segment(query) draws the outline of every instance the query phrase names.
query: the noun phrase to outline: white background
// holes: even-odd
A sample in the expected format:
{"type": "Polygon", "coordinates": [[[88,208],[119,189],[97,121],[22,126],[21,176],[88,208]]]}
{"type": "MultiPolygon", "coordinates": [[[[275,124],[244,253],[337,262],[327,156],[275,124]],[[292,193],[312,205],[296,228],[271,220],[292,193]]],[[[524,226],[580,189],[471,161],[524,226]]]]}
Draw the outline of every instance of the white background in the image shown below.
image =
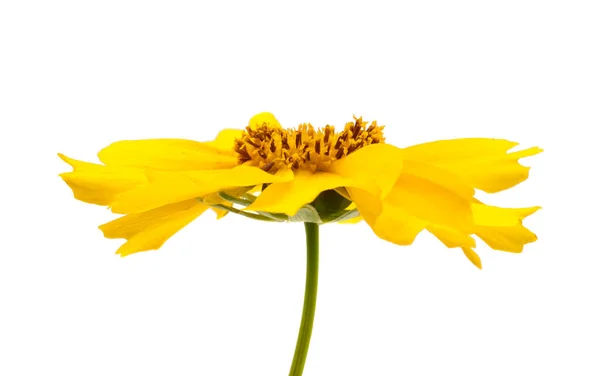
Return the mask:
{"type": "Polygon", "coordinates": [[[247,2],[5,1],[0,4],[0,219],[0,375],[287,375],[295,343],[303,297],[305,257],[301,224],[270,225],[232,217],[216,222],[209,212],[172,238],[161,250],[120,258],[113,253],[121,242],[104,238],[96,226],[114,218],[106,209],[77,202],[57,174],[70,169],[56,157],[56,152],[95,162],[95,152],[114,140],[161,137],[209,140],[223,127],[243,127],[255,112],[272,111],[286,127],[309,121],[316,125],[345,123],[355,114],[385,124],[388,142],[401,146],[437,139],[475,136],[508,138],[546,151],[523,162],[533,166],[529,180],[512,191],[484,198],[497,205],[544,206],[525,223],[541,238],[518,255],[492,251],[481,243],[482,272],[471,265],[459,250],[449,250],[425,233],[411,247],[401,248],[378,239],[365,224],[353,226],[328,225],[322,228],[321,278],[314,335],[304,375],[600,375],[600,271],[597,137],[593,133],[600,120],[600,14],[597,1],[424,1],[354,4],[350,2],[247,2]]]}

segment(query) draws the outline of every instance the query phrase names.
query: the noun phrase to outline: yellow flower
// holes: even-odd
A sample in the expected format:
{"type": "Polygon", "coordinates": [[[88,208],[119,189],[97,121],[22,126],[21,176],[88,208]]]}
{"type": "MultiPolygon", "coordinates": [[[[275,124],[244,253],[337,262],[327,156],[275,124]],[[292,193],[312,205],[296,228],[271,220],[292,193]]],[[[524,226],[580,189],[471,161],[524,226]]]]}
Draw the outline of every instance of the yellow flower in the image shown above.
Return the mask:
{"type": "Polygon", "coordinates": [[[410,245],[421,231],[427,230],[448,247],[461,249],[471,262],[481,269],[480,257],[474,252],[476,235],[494,249],[521,253],[524,244],[536,241],[536,236],[521,224],[523,219],[536,211],[538,207],[512,209],[489,206],[475,199],[475,188],[492,194],[512,187],[528,178],[529,168],[519,164],[519,159],[542,152],[538,147],[510,153],[517,144],[508,140],[476,138],[438,141],[402,148],[385,143],[382,126],[356,118],[337,133],[331,125],[317,130],[311,124],[303,124],[293,129],[284,129],[271,113],[262,113],[253,117],[245,130],[224,129],[213,141],[204,142],[176,139],[158,139],[115,142],[99,152],[100,164],[81,162],[59,154],[62,159],[73,167],[73,171],[60,175],[74,192],[75,198],[90,203],[109,206],[113,212],[125,215],[100,227],[106,237],[128,239],[116,252],[123,256],[142,251],[157,249],[169,238],[208,209],[213,209],[220,218],[230,211],[258,219],[278,221],[353,222],[363,219],[379,237],[399,245],[410,245]]]}

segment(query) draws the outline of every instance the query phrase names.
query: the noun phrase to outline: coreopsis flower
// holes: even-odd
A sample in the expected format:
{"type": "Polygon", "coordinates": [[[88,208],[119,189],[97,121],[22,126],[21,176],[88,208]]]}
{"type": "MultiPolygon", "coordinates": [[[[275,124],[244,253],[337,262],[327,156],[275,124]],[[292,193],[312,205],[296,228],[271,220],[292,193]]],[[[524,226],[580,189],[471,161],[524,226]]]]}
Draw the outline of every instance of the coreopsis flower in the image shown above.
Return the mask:
{"type": "Polygon", "coordinates": [[[410,245],[421,231],[427,230],[449,248],[460,248],[476,266],[481,267],[480,259],[474,251],[476,234],[493,249],[521,253],[524,244],[537,240],[536,236],[522,225],[522,220],[539,208],[502,208],[485,204],[475,198],[475,188],[490,193],[507,189],[527,179],[529,168],[519,164],[518,159],[540,153],[537,147],[509,153],[518,143],[500,139],[473,138],[438,141],[402,148],[385,143],[382,126],[356,118],[337,133],[331,125],[317,130],[310,124],[303,124],[293,129],[284,129],[271,113],[262,113],[253,117],[245,130],[225,129],[210,143],[177,139],[132,140],[115,142],[98,153],[101,164],[82,162],[60,155],[75,170],[60,175],[72,189],[76,198],[85,202],[109,206],[113,212],[126,215],[99,227],[106,237],[128,239],[116,252],[123,256],[137,252],[157,249],[169,238],[211,207],[222,217],[230,211],[258,219],[278,221],[301,221],[317,223],[364,220],[379,237],[399,245],[410,245]]]}
{"type": "Polygon", "coordinates": [[[399,245],[410,245],[419,233],[426,229],[449,248],[459,248],[474,265],[481,268],[480,257],[474,252],[476,235],[493,249],[511,252],[521,252],[525,244],[535,241],[537,237],[521,223],[540,207],[504,208],[488,205],[475,198],[475,189],[493,193],[513,187],[527,178],[529,169],[519,164],[519,159],[543,151],[537,147],[511,152],[517,143],[501,139],[471,138],[438,141],[402,148],[386,143],[382,126],[355,118],[338,131],[331,125],[316,129],[310,124],[284,129],[271,113],[262,113],[253,117],[245,129],[224,129],[213,141],[203,142],[179,139],[158,139],[117,141],[98,153],[101,164],[82,162],[59,154],[62,159],[73,167],[73,171],[61,175],[80,201],[111,207],[112,212],[124,215],[99,227],[107,238],[122,238],[127,240],[116,252],[122,256],[160,248],[166,240],[209,209],[215,210],[219,219],[229,213],[267,221],[305,222],[308,248],[307,285],[303,318],[291,375],[301,375],[311,333],[315,299],[318,258],[318,225],[331,222],[352,223],[364,220],[378,237],[399,245]]]}

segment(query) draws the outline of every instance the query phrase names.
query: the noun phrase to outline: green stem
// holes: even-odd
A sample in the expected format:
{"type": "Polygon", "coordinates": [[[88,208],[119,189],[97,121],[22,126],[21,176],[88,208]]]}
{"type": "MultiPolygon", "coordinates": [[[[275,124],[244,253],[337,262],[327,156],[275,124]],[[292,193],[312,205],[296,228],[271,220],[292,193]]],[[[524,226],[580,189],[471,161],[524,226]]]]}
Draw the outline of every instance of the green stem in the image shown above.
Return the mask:
{"type": "Polygon", "coordinates": [[[303,372],[311,337],[315,312],[316,304],[318,282],[319,236],[319,225],[315,223],[304,222],[305,227],[307,248],[307,260],[306,279],[304,303],[300,328],[293,360],[289,375],[292,376],[301,376],[303,372]]]}

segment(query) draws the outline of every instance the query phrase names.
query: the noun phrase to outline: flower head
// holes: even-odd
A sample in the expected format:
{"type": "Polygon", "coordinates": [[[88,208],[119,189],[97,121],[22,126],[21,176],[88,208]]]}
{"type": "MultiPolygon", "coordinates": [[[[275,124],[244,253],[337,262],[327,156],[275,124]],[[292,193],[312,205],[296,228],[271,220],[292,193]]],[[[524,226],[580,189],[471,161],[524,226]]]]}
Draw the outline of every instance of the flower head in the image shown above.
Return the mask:
{"type": "Polygon", "coordinates": [[[353,152],[369,145],[383,143],[384,139],[382,133],[383,127],[379,126],[374,122],[370,125],[364,123],[361,118],[354,118],[354,122],[347,123],[343,131],[336,133],[334,127],[329,125],[317,130],[310,124],[302,124],[294,129],[283,129],[270,113],[256,115],[243,132],[240,138],[236,139],[234,148],[240,164],[258,167],[266,171],[276,171],[280,169],[307,169],[313,172],[317,171],[327,171],[333,162],[347,156],[353,152]]]}
{"type": "Polygon", "coordinates": [[[320,129],[306,123],[291,129],[283,128],[271,113],[262,113],[253,117],[244,130],[225,129],[211,142],[169,139],[118,141],[99,152],[100,164],[82,162],[60,155],[62,159],[73,167],[73,171],[60,175],[74,192],[75,198],[90,203],[109,206],[113,212],[125,215],[100,227],[106,237],[128,239],[116,252],[122,255],[159,248],[170,237],[208,209],[213,209],[220,218],[231,212],[266,221],[341,222],[365,221],[378,237],[400,245],[410,245],[421,231],[427,230],[449,248],[460,248],[476,266],[481,267],[479,256],[474,252],[476,235],[494,249],[521,253],[524,244],[536,241],[536,236],[521,224],[523,219],[536,211],[538,207],[512,209],[486,205],[475,198],[475,188],[492,194],[512,187],[528,178],[529,169],[519,164],[519,159],[542,152],[539,148],[510,152],[517,144],[506,140],[477,138],[438,141],[402,148],[385,143],[382,126],[356,117],[338,132],[330,124],[320,129]]]}

